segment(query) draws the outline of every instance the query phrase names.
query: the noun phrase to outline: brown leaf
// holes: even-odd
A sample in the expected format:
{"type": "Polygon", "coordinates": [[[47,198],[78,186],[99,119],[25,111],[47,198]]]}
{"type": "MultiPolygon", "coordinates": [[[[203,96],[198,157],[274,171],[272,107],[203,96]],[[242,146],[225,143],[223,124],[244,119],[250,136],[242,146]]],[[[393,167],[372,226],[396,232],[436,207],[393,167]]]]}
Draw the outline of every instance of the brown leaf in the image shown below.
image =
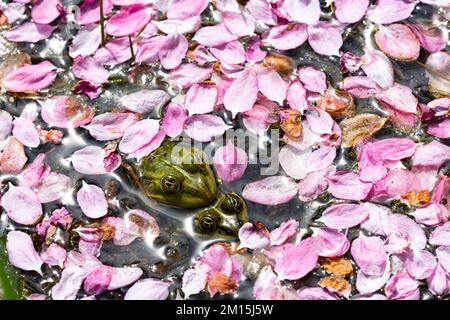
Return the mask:
{"type": "Polygon", "coordinates": [[[326,111],[334,118],[341,118],[351,116],[355,110],[355,106],[354,101],[352,95],[346,92],[339,90],[337,90],[330,86],[325,92],[324,95],[320,96],[316,101],[316,106],[326,111]]]}
{"type": "Polygon", "coordinates": [[[301,121],[301,114],[297,110],[289,109],[282,109],[278,111],[278,115],[280,119],[280,123],[281,129],[285,132],[287,136],[293,139],[297,139],[301,137],[303,129],[301,121]]]}
{"type": "Polygon", "coordinates": [[[342,133],[342,147],[352,147],[364,138],[368,137],[372,135],[383,127],[387,119],[374,114],[364,113],[366,114],[360,114],[348,119],[343,120],[340,124],[341,129],[342,133]]]}
{"type": "Polygon", "coordinates": [[[271,53],[265,57],[263,61],[263,65],[267,67],[272,68],[278,72],[282,74],[287,74],[285,75],[292,73],[295,67],[295,63],[294,62],[291,58],[281,54],[275,53],[271,53]]]}
{"type": "Polygon", "coordinates": [[[332,277],[327,277],[323,278],[319,281],[319,285],[328,289],[333,292],[338,292],[345,296],[349,294],[351,290],[351,286],[349,282],[343,278],[331,276],[332,277]]]}
{"type": "Polygon", "coordinates": [[[354,271],[352,263],[349,260],[342,257],[338,257],[334,258],[325,258],[322,264],[323,269],[327,272],[333,275],[346,278],[344,277],[350,276],[353,272],[354,271]]]}

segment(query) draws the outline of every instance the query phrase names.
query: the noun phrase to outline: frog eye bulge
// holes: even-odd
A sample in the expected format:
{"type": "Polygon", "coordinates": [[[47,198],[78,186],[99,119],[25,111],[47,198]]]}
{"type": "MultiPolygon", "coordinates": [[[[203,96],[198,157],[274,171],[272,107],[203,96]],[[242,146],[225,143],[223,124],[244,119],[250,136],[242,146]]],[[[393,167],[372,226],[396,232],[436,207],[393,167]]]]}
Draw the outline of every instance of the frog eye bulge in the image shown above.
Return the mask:
{"type": "Polygon", "coordinates": [[[161,186],[163,191],[167,193],[175,193],[179,191],[180,191],[180,185],[176,178],[175,178],[172,176],[163,176],[161,180],[161,186]]]}
{"type": "Polygon", "coordinates": [[[238,195],[232,193],[226,195],[226,198],[221,205],[221,208],[227,213],[238,213],[242,211],[243,207],[244,206],[243,201],[238,195]]]}
{"type": "Polygon", "coordinates": [[[217,229],[218,219],[212,215],[209,214],[204,216],[200,219],[200,226],[203,232],[209,233],[213,232],[217,229]]]}

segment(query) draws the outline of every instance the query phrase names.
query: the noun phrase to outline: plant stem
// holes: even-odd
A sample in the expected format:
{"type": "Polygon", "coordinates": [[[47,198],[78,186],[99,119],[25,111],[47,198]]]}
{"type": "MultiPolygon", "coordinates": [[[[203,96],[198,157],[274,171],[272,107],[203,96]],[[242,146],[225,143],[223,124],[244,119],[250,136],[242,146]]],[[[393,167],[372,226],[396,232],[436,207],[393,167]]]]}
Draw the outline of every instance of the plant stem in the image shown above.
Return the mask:
{"type": "Polygon", "coordinates": [[[128,36],[129,40],[130,50],[131,51],[132,59],[135,60],[135,56],[133,46],[131,35],[128,36]]]}
{"type": "Polygon", "coordinates": [[[104,19],[103,4],[103,0],[99,0],[100,18],[101,36],[101,42],[102,46],[105,46],[106,42],[105,36],[104,25],[104,19]]]}

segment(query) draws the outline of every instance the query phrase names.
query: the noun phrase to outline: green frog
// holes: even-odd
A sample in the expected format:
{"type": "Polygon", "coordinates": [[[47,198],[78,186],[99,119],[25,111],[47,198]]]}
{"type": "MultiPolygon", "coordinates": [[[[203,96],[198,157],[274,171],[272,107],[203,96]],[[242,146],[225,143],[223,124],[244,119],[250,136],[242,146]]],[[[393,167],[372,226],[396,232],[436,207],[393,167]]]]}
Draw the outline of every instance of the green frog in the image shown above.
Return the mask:
{"type": "Polygon", "coordinates": [[[194,147],[175,143],[166,139],[159,148],[148,156],[143,158],[138,164],[123,163],[123,166],[130,180],[141,189],[144,194],[162,204],[181,209],[190,209],[203,208],[194,215],[194,230],[198,235],[224,238],[236,237],[240,226],[247,221],[247,208],[243,199],[235,193],[224,194],[217,187],[213,171],[204,152],[194,147]]]}

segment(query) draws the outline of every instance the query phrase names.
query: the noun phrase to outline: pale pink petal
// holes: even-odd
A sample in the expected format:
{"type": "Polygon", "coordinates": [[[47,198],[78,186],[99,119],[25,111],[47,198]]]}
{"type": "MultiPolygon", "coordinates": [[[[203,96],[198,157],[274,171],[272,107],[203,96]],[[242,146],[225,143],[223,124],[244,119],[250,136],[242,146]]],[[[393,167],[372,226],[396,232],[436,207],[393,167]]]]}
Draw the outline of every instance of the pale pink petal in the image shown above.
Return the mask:
{"type": "Polygon", "coordinates": [[[381,276],[384,272],[386,268],[386,264],[388,259],[388,255],[384,247],[384,242],[378,237],[368,237],[361,233],[360,233],[359,237],[352,241],[351,252],[352,256],[362,272],[367,275],[377,276],[381,276]]]}
{"type": "Polygon", "coordinates": [[[52,34],[56,27],[49,25],[45,24],[41,24],[30,22],[25,23],[14,27],[12,29],[6,32],[6,37],[9,41],[16,42],[23,42],[34,43],[48,38],[52,34]]]}
{"type": "Polygon", "coordinates": [[[295,219],[290,219],[286,221],[282,223],[281,223],[279,227],[275,229],[270,232],[270,245],[272,246],[276,246],[281,245],[288,241],[296,235],[298,230],[299,224],[295,219]]]}
{"type": "Polygon", "coordinates": [[[232,41],[222,45],[211,48],[210,51],[218,60],[224,63],[233,65],[234,64],[241,64],[245,62],[245,50],[241,42],[237,41],[232,41]]]}
{"type": "Polygon", "coordinates": [[[127,153],[133,153],[147,145],[158,133],[159,129],[159,123],[157,120],[149,119],[144,119],[128,127],[124,134],[122,139],[119,144],[119,148],[122,152],[127,153]]]}
{"type": "Polygon", "coordinates": [[[376,50],[372,50],[367,52],[363,57],[364,63],[362,64],[362,68],[368,77],[379,85],[381,88],[386,89],[390,87],[394,84],[394,73],[392,64],[389,59],[380,51],[376,50]]]}
{"type": "Polygon", "coordinates": [[[70,189],[71,185],[71,179],[67,176],[59,173],[51,172],[43,179],[38,187],[35,191],[41,203],[47,203],[55,201],[59,199],[70,189]]]}
{"type": "Polygon", "coordinates": [[[303,277],[316,268],[318,260],[318,256],[314,249],[314,240],[312,237],[305,239],[295,245],[290,244],[284,245],[279,257],[278,258],[275,263],[274,271],[277,273],[279,280],[296,280],[303,277]]]}
{"type": "Polygon", "coordinates": [[[441,29],[440,29],[435,26],[429,26],[422,24],[417,23],[415,24],[406,24],[413,32],[416,36],[420,42],[421,47],[422,47],[429,52],[438,52],[444,49],[446,45],[447,40],[444,34],[441,29]]]}
{"type": "Polygon", "coordinates": [[[369,182],[375,182],[380,180],[386,175],[387,171],[387,167],[384,163],[382,156],[378,151],[371,142],[363,145],[358,155],[358,160],[359,176],[362,181],[369,182]]]}
{"type": "Polygon", "coordinates": [[[394,161],[403,159],[409,157],[413,155],[416,149],[417,145],[414,141],[408,138],[388,138],[375,141],[373,144],[376,150],[381,156],[383,160],[387,160],[394,161]]]}
{"type": "Polygon", "coordinates": [[[357,22],[363,18],[369,5],[369,0],[334,0],[335,10],[335,14],[338,20],[342,23],[353,23],[357,22]]]}
{"type": "Polygon", "coordinates": [[[51,295],[53,300],[75,300],[84,280],[90,271],[76,266],[64,268],[61,277],[59,281],[56,285],[52,287],[51,295]]]}
{"type": "Polygon", "coordinates": [[[286,203],[292,200],[298,194],[298,186],[293,179],[283,176],[272,176],[247,184],[244,188],[242,195],[247,200],[258,203],[268,205],[274,205],[286,203]]]}
{"type": "Polygon", "coordinates": [[[438,259],[439,264],[446,270],[446,272],[450,273],[450,246],[441,246],[437,248],[436,249],[436,255],[438,259]]]}
{"type": "Polygon", "coordinates": [[[283,300],[284,296],[283,295],[283,287],[277,278],[277,275],[275,274],[270,266],[265,266],[261,271],[258,276],[253,287],[253,295],[256,300],[283,300]]]}
{"type": "Polygon", "coordinates": [[[188,117],[185,110],[182,105],[174,103],[170,103],[166,108],[164,114],[162,122],[162,128],[167,136],[173,138],[179,135],[183,132],[184,122],[188,117]]]}
{"type": "Polygon", "coordinates": [[[405,272],[396,272],[388,281],[385,287],[385,294],[389,300],[420,300],[419,282],[411,277],[405,272]]]}
{"type": "Polygon", "coordinates": [[[352,76],[344,79],[340,86],[344,90],[359,98],[368,98],[373,97],[381,92],[381,88],[377,84],[376,82],[365,76],[352,76]]]}
{"type": "Polygon", "coordinates": [[[243,175],[247,167],[248,161],[248,157],[245,151],[240,148],[236,147],[230,142],[216,150],[213,160],[213,165],[215,170],[218,177],[224,181],[229,183],[240,179],[243,175]]]}
{"type": "Polygon", "coordinates": [[[103,191],[100,187],[83,182],[82,188],[78,191],[77,196],[77,201],[80,207],[84,214],[90,218],[94,219],[102,217],[106,215],[108,211],[108,204],[105,195],[103,191]]]}
{"type": "Polygon", "coordinates": [[[1,205],[4,209],[10,219],[17,223],[25,225],[33,225],[38,222],[41,217],[43,213],[41,203],[38,198],[36,194],[31,190],[27,188],[23,187],[16,187],[11,184],[8,190],[1,199],[1,205]]]}
{"type": "Polygon", "coordinates": [[[74,61],[72,68],[74,75],[80,79],[88,82],[94,85],[100,85],[108,82],[109,72],[103,68],[101,64],[96,61],[95,59],[89,56],[78,56],[74,61]]]}
{"type": "Polygon", "coordinates": [[[450,212],[445,206],[438,203],[432,202],[421,207],[410,213],[414,218],[416,222],[427,225],[432,226],[443,223],[449,220],[450,216],[450,212]]]}
{"type": "Polygon", "coordinates": [[[336,170],[334,166],[329,167],[320,171],[311,172],[303,179],[298,183],[299,189],[299,197],[300,201],[306,202],[314,200],[324,191],[328,188],[328,182],[326,179],[327,176],[335,172],[336,170]]]}
{"type": "Polygon", "coordinates": [[[66,96],[55,96],[55,97],[48,99],[41,103],[41,115],[43,120],[49,125],[64,128],[69,128],[73,127],[75,128],[90,122],[94,116],[94,109],[90,106],[74,98],[66,96]]]}
{"type": "Polygon", "coordinates": [[[35,293],[30,295],[25,299],[28,300],[40,300],[38,301],[47,300],[48,298],[48,296],[44,294],[41,294],[35,293]]]}
{"type": "Polygon", "coordinates": [[[208,268],[204,264],[200,264],[194,268],[189,269],[184,272],[182,282],[182,289],[187,299],[190,296],[198,293],[205,289],[207,283],[208,275],[208,268]]]}
{"type": "Polygon", "coordinates": [[[269,126],[268,118],[270,115],[270,110],[264,106],[257,104],[255,104],[251,110],[247,111],[242,114],[243,122],[244,126],[250,131],[258,135],[264,135],[267,130],[269,126]]]}
{"type": "Polygon", "coordinates": [[[107,266],[100,266],[94,270],[89,273],[86,277],[83,284],[83,288],[88,294],[93,295],[98,295],[104,292],[108,287],[111,281],[112,277],[112,268],[107,266]]]}
{"type": "Polygon", "coordinates": [[[406,269],[409,274],[414,278],[418,280],[422,280],[432,275],[434,271],[437,266],[437,262],[436,258],[433,254],[426,250],[422,250],[418,251],[413,251],[407,256],[406,263],[406,269]]]}
{"type": "Polygon", "coordinates": [[[32,163],[27,166],[21,173],[19,177],[18,184],[21,186],[33,189],[37,187],[45,176],[51,171],[50,167],[46,164],[46,153],[39,153],[35,158],[32,163]]]}
{"type": "Polygon", "coordinates": [[[433,245],[435,245],[450,246],[450,222],[447,222],[441,226],[437,227],[432,233],[429,239],[429,243],[433,245]]]}
{"type": "Polygon", "coordinates": [[[108,224],[113,226],[115,230],[113,240],[114,244],[120,246],[126,246],[130,244],[137,238],[141,236],[139,232],[139,227],[133,222],[116,217],[108,217],[102,220],[103,224],[108,224]]]}
{"type": "Polygon", "coordinates": [[[282,106],[287,93],[287,85],[278,72],[271,68],[261,67],[256,67],[257,79],[258,87],[261,93],[269,99],[276,102],[282,106]]]}
{"type": "Polygon", "coordinates": [[[204,68],[200,67],[195,64],[191,63],[181,64],[177,69],[173,69],[169,75],[168,80],[170,84],[176,87],[182,88],[186,88],[191,86],[196,83],[199,83],[208,79],[209,79],[212,73],[212,67],[208,67],[204,68]]]}
{"type": "Polygon", "coordinates": [[[354,227],[363,222],[367,219],[369,214],[368,210],[364,207],[360,205],[356,204],[347,204],[338,204],[332,205],[325,210],[322,215],[318,221],[322,222],[328,227],[336,229],[342,229],[354,227]]]}
{"type": "Polygon", "coordinates": [[[447,295],[450,291],[450,279],[446,271],[439,263],[431,276],[427,278],[427,284],[429,289],[433,294],[438,295],[447,295]]]}
{"type": "Polygon", "coordinates": [[[222,12],[221,17],[222,15],[223,22],[228,31],[233,34],[239,37],[249,36],[254,34],[255,26],[254,22],[250,18],[244,14],[230,11],[225,11],[227,12],[222,12]]]}
{"type": "Polygon", "coordinates": [[[165,69],[170,70],[175,68],[179,66],[184,58],[188,49],[188,41],[183,35],[179,34],[172,34],[165,37],[164,41],[160,45],[158,53],[161,64],[165,69]]]}
{"type": "Polygon", "coordinates": [[[266,56],[267,56],[267,52],[261,49],[260,45],[261,45],[260,37],[258,36],[254,36],[250,38],[246,53],[245,52],[245,57],[248,62],[253,64],[259,62],[263,61],[266,56]]]}
{"type": "Polygon", "coordinates": [[[152,21],[152,24],[157,27],[160,31],[166,34],[172,34],[179,33],[177,34],[195,33],[201,27],[202,23],[201,16],[194,16],[185,20],[169,19],[161,21],[152,21]]]}
{"type": "Polygon", "coordinates": [[[170,99],[170,97],[165,91],[157,89],[150,90],[146,89],[143,89],[136,92],[123,96],[119,101],[126,109],[133,112],[142,113],[147,113],[151,112],[155,110],[158,112],[170,99]]]}
{"type": "Polygon", "coordinates": [[[165,138],[165,134],[163,129],[161,127],[156,134],[153,138],[152,138],[145,144],[140,147],[140,148],[133,152],[128,154],[128,158],[135,158],[139,161],[142,158],[147,156],[161,145],[165,138]]]}
{"type": "Polygon", "coordinates": [[[215,115],[204,114],[202,115],[195,115],[187,118],[184,124],[184,132],[191,138],[198,141],[205,142],[211,141],[214,137],[223,135],[230,126],[225,123],[222,118],[215,115]]]}
{"type": "Polygon", "coordinates": [[[25,146],[31,148],[37,148],[40,144],[39,132],[36,127],[31,120],[27,119],[23,117],[17,117],[13,122],[13,129],[12,134],[25,146]]]}
{"type": "Polygon", "coordinates": [[[306,91],[304,87],[300,81],[298,80],[294,80],[289,86],[287,90],[287,101],[290,107],[298,111],[303,114],[304,112],[308,107],[308,101],[306,95],[306,91]]]}
{"type": "Polygon", "coordinates": [[[8,24],[12,24],[20,18],[22,17],[25,12],[26,8],[25,4],[26,0],[24,1],[24,3],[19,3],[19,1],[15,2],[11,2],[7,4],[3,2],[0,5],[0,9],[2,12],[7,18],[8,24]]]}
{"type": "Polygon", "coordinates": [[[140,4],[124,7],[117,13],[112,16],[107,22],[105,27],[105,31],[110,35],[118,37],[127,36],[140,31],[150,22],[151,16],[151,10],[144,5],[140,4]]]}
{"type": "Polygon", "coordinates": [[[192,40],[197,42],[205,46],[212,47],[223,45],[227,43],[238,39],[238,36],[231,34],[223,24],[216,24],[218,25],[204,27],[198,30],[192,40]]]}
{"type": "Polygon", "coordinates": [[[386,249],[390,252],[398,253],[402,253],[406,250],[414,249],[419,250],[424,249],[427,243],[427,238],[423,229],[412,219],[402,214],[392,214],[382,221],[382,227],[383,231],[388,237],[386,245],[386,249]],[[398,245],[406,245],[403,248],[398,245]]]}
{"type": "Polygon", "coordinates": [[[420,191],[420,183],[416,175],[412,172],[408,170],[400,169],[390,170],[384,178],[374,184],[373,189],[371,193],[371,198],[391,198],[403,195],[413,191],[420,191]]]}
{"type": "Polygon", "coordinates": [[[243,72],[240,77],[234,80],[231,85],[226,92],[224,98],[224,105],[226,109],[232,112],[233,118],[240,112],[250,111],[256,101],[258,90],[258,80],[256,75],[253,70],[248,70],[243,72]]]}
{"type": "Polygon", "coordinates": [[[275,14],[271,11],[271,8],[268,2],[264,0],[250,0],[246,5],[246,7],[252,16],[257,20],[267,25],[276,25],[277,23],[277,18],[275,14]]]}
{"type": "Polygon", "coordinates": [[[42,89],[46,88],[52,84],[56,77],[56,67],[48,61],[44,61],[34,65],[25,65],[9,73],[4,80],[4,83],[8,91],[13,92],[34,91],[38,91],[42,89]]]}
{"type": "Polygon", "coordinates": [[[115,290],[129,285],[133,283],[139,279],[143,274],[142,268],[132,267],[125,267],[121,268],[112,268],[112,277],[110,282],[106,290],[115,290]]]}
{"type": "Polygon", "coordinates": [[[306,119],[308,123],[309,127],[315,133],[319,135],[327,134],[331,134],[334,122],[329,113],[319,108],[314,107],[309,109],[306,115],[306,119]]]}
{"type": "Polygon", "coordinates": [[[356,288],[360,294],[369,294],[377,291],[383,287],[389,279],[391,273],[391,269],[390,264],[386,261],[386,268],[381,276],[375,276],[367,275],[360,270],[357,273],[356,280],[355,284],[356,288]]]}
{"type": "Polygon", "coordinates": [[[329,175],[327,178],[329,185],[329,191],[336,197],[341,199],[352,200],[360,200],[365,199],[368,195],[372,187],[372,183],[364,182],[359,179],[358,175],[352,172],[344,171],[336,171],[336,173],[329,175]]]}
{"type": "Polygon", "coordinates": [[[350,247],[350,243],[348,240],[346,235],[334,229],[328,228],[313,228],[314,249],[319,256],[324,257],[338,257],[342,256],[347,252],[350,247]]]}
{"type": "MultiPolygon", "coordinates": [[[[100,21],[100,8],[98,0],[85,0],[80,7],[80,13],[78,18],[78,22],[83,25],[88,25],[100,21]]],[[[103,3],[103,15],[108,16],[111,11],[113,7],[112,3],[108,0],[104,0],[103,3]]]]}
{"type": "Polygon", "coordinates": [[[196,84],[189,88],[185,98],[184,104],[186,109],[189,113],[189,115],[209,113],[213,111],[216,103],[218,94],[216,86],[211,84],[204,83],[202,84],[196,84]]]}
{"type": "Polygon", "coordinates": [[[275,26],[271,28],[267,37],[264,41],[275,48],[281,50],[289,50],[294,49],[302,45],[306,41],[308,37],[308,33],[306,25],[302,24],[296,24],[292,25],[283,25],[275,26]]]}
{"type": "MultiPolygon", "coordinates": [[[[117,38],[107,42],[105,46],[98,49],[94,55],[94,59],[99,63],[103,65],[114,66],[122,63],[132,58],[129,39],[127,36],[122,38],[117,38]]],[[[139,51],[135,51],[138,49],[136,43],[133,43],[133,48],[136,53],[136,57],[138,57],[139,51]]]]}
{"type": "Polygon", "coordinates": [[[313,287],[309,288],[305,288],[298,291],[297,296],[298,300],[318,300],[316,301],[325,300],[339,300],[338,296],[332,293],[326,289],[325,288],[317,287],[313,287]]]}
{"type": "Polygon", "coordinates": [[[330,166],[334,160],[336,156],[336,149],[337,148],[324,146],[325,147],[323,147],[312,152],[308,159],[308,171],[319,171],[324,170],[330,166]]]}
{"type": "Polygon", "coordinates": [[[393,24],[386,27],[382,26],[379,31],[375,34],[375,40],[380,50],[392,58],[400,60],[412,60],[417,59],[420,53],[420,43],[415,34],[406,26],[402,24],[393,24]]]}
{"type": "Polygon", "coordinates": [[[401,0],[378,0],[376,6],[369,8],[367,14],[369,19],[373,22],[381,24],[388,24],[402,20],[408,18],[411,14],[415,7],[418,1],[401,0]]]}
{"type": "Polygon", "coordinates": [[[8,232],[7,236],[6,247],[8,254],[8,258],[10,263],[15,267],[25,271],[35,271],[42,275],[41,267],[43,262],[39,255],[36,251],[33,244],[31,237],[27,234],[21,231],[13,231],[8,232]]]}
{"type": "Polygon", "coordinates": [[[166,300],[169,294],[169,289],[170,283],[162,281],[156,279],[148,278],[149,279],[144,279],[137,282],[130,288],[128,290],[124,297],[124,300],[166,300]]]}
{"type": "Polygon", "coordinates": [[[308,26],[308,41],[313,50],[318,54],[330,56],[335,55],[339,55],[339,50],[343,44],[342,33],[343,30],[341,26],[337,26],[330,23],[325,22],[321,22],[317,24],[312,26],[308,26]]]}
{"type": "Polygon", "coordinates": [[[319,0],[286,0],[282,3],[284,8],[288,14],[294,21],[311,25],[319,21],[320,16],[321,12],[319,0]]]}
{"type": "Polygon", "coordinates": [[[450,117],[446,117],[440,120],[434,121],[428,125],[426,129],[427,133],[436,137],[443,139],[450,139],[450,117]]]}
{"type": "Polygon", "coordinates": [[[308,161],[311,155],[311,149],[300,150],[290,145],[285,145],[280,151],[278,157],[281,166],[286,174],[295,179],[304,179],[310,171],[308,165],[308,161]]]}
{"type": "Polygon", "coordinates": [[[78,56],[88,56],[96,52],[99,47],[101,43],[101,39],[100,26],[98,25],[93,25],[87,26],[81,28],[77,34],[73,39],[71,44],[69,48],[69,53],[70,57],[74,58],[78,56]]]}
{"type": "Polygon", "coordinates": [[[122,137],[127,128],[137,122],[137,118],[135,114],[131,113],[122,112],[107,112],[99,115],[93,118],[89,125],[83,126],[83,128],[87,129],[92,137],[99,141],[105,141],[114,140],[122,137]]]}
{"type": "Polygon", "coordinates": [[[251,223],[247,222],[240,228],[239,233],[239,238],[240,242],[239,246],[240,248],[257,249],[262,249],[269,246],[270,242],[268,233],[265,229],[251,223]]]}
{"type": "Polygon", "coordinates": [[[67,253],[65,249],[59,245],[55,243],[51,243],[45,250],[40,253],[40,256],[44,263],[48,264],[50,266],[58,266],[62,268],[67,255],[67,253]]]}
{"type": "Polygon", "coordinates": [[[107,162],[107,152],[103,148],[95,146],[88,146],[74,152],[72,156],[69,158],[73,165],[75,170],[83,174],[92,175],[104,174],[110,171],[108,169],[106,166],[107,162]]]}
{"type": "Polygon", "coordinates": [[[62,12],[63,6],[60,0],[37,0],[33,5],[31,13],[31,16],[34,22],[44,24],[50,23],[60,16],[61,12],[62,12]]]}
{"type": "Polygon", "coordinates": [[[193,16],[197,16],[201,14],[207,7],[210,1],[206,0],[181,0],[175,2],[170,5],[167,11],[167,18],[172,19],[184,20],[189,18],[193,16]]]}
{"type": "Polygon", "coordinates": [[[11,137],[6,141],[6,145],[0,154],[0,172],[4,173],[8,173],[15,174],[19,173],[25,165],[27,163],[28,159],[25,153],[23,144],[13,137],[11,137]]]}
{"type": "Polygon", "coordinates": [[[413,170],[421,168],[433,169],[437,169],[441,167],[444,162],[450,158],[450,147],[440,142],[434,140],[434,141],[424,145],[418,146],[416,151],[412,158],[412,164],[413,170]]]}
{"type": "Polygon", "coordinates": [[[8,112],[4,110],[0,110],[0,143],[4,141],[10,134],[13,128],[12,123],[13,119],[9,112],[8,112]]]}
{"type": "Polygon", "coordinates": [[[327,88],[326,76],[325,73],[313,67],[302,67],[297,70],[299,79],[307,90],[318,93],[323,94],[327,88]]]}

